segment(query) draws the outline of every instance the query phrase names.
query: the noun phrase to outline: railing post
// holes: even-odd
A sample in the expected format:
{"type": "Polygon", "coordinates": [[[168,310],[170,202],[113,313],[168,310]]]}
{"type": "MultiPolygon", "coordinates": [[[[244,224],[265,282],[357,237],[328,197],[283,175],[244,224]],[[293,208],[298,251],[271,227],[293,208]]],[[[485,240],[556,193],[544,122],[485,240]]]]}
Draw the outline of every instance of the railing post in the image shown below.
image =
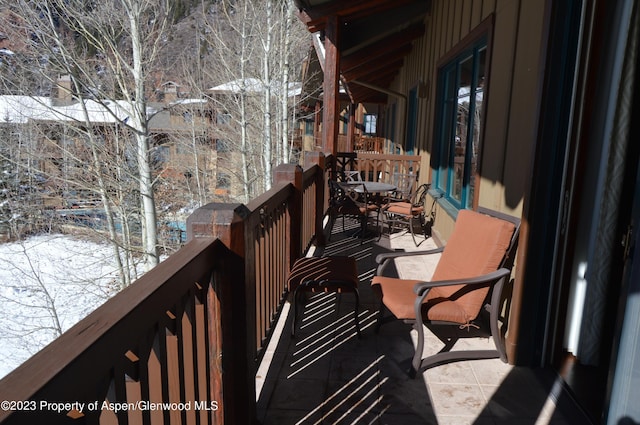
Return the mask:
{"type": "Polygon", "coordinates": [[[325,197],[327,181],[325,172],[326,168],[326,158],[324,154],[320,152],[306,152],[304,159],[305,168],[309,168],[314,165],[316,165],[320,168],[320,172],[316,174],[316,180],[315,184],[317,189],[316,194],[315,219],[315,232],[317,244],[320,246],[324,246],[326,242],[323,225],[323,221],[326,203],[325,197]]]}
{"type": "Polygon", "coordinates": [[[219,239],[232,251],[244,257],[245,253],[244,247],[245,243],[244,238],[244,219],[248,216],[249,212],[247,208],[243,204],[211,203],[195,210],[187,219],[187,241],[200,237],[213,237],[219,239]]]}
{"type": "Polygon", "coordinates": [[[294,188],[294,193],[288,205],[289,225],[287,229],[287,238],[289,239],[288,262],[287,269],[290,270],[293,264],[302,254],[302,242],[301,238],[302,228],[303,198],[303,170],[299,165],[289,164],[281,164],[275,168],[273,178],[274,184],[279,183],[291,183],[294,188]]]}
{"type": "Polygon", "coordinates": [[[214,419],[214,424],[251,424],[256,422],[256,409],[255,376],[256,372],[254,343],[255,335],[255,283],[250,281],[251,272],[248,267],[245,245],[245,222],[250,212],[245,205],[237,204],[210,203],[196,210],[187,220],[188,240],[200,237],[216,237],[230,250],[218,256],[212,266],[214,271],[207,293],[208,344],[211,398],[219,403],[219,409],[214,419]]]}

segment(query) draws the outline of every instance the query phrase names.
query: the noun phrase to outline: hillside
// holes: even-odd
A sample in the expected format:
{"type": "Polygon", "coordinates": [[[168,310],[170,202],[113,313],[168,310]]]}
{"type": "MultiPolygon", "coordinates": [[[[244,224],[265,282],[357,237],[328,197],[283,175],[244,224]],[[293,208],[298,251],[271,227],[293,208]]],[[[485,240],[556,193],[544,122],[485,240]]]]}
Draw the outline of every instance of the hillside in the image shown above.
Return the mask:
{"type": "Polygon", "coordinates": [[[55,235],[45,235],[30,238],[22,242],[0,244],[0,309],[3,313],[0,317],[0,378],[8,373],[54,339],[60,331],[65,331],[100,305],[115,293],[111,284],[117,277],[117,269],[111,259],[112,251],[109,245],[79,240],[69,236],[55,235]]]}

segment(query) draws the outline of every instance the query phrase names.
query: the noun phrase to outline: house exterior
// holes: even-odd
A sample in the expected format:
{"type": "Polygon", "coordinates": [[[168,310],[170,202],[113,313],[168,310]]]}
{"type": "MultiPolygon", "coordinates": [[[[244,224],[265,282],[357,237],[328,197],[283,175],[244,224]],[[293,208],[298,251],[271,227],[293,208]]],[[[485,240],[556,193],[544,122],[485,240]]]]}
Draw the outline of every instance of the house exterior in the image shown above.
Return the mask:
{"type": "Polygon", "coordinates": [[[639,128],[631,117],[639,117],[638,58],[640,11],[636,1],[437,0],[366,0],[350,3],[328,0],[296,0],[300,18],[321,42],[323,65],[322,143],[318,149],[333,153],[340,151],[340,117],[345,107],[339,91],[342,85],[354,110],[365,104],[378,104],[377,133],[401,151],[422,156],[420,182],[429,182],[436,210],[433,236],[445,244],[459,210],[485,207],[521,217],[523,225],[513,278],[513,288],[507,337],[510,364],[551,369],[594,423],[621,423],[625,420],[640,421],[640,406],[633,402],[640,397],[640,304],[637,300],[640,260],[636,247],[640,200],[637,143],[639,128]]]}

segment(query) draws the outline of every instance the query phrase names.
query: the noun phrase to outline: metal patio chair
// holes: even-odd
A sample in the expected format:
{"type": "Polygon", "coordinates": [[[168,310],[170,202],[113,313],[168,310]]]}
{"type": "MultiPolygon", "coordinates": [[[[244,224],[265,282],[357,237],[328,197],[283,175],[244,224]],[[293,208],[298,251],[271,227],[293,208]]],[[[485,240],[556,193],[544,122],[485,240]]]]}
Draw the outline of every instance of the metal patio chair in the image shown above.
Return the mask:
{"type": "Polygon", "coordinates": [[[381,302],[377,329],[383,323],[385,310],[390,311],[394,317],[412,324],[418,333],[418,341],[409,372],[410,376],[434,366],[459,360],[497,358],[507,361],[504,342],[505,319],[501,317],[503,302],[503,287],[509,281],[519,234],[520,219],[484,209],[479,211],[461,210],[458,215],[453,232],[445,247],[434,250],[383,254],[377,256],[378,269],[372,280],[372,289],[379,295],[381,302]],[[394,258],[429,254],[442,253],[430,282],[417,279],[402,279],[384,276],[388,266],[394,258]],[[452,351],[453,346],[460,338],[471,336],[492,337],[496,346],[496,350],[480,350],[452,351]],[[424,324],[445,344],[440,352],[422,359],[425,338],[424,324]]]}
{"type": "Polygon", "coordinates": [[[422,184],[410,195],[409,199],[403,199],[397,200],[392,197],[385,200],[381,207],[381,215],[379,237],[380,239],[386,227],[390,236],[395,230],[406,230],[411,233],[413,241],[416,246],[420,245],[416,239],[415,225],[417,220],[426,240],[430,236],[429,232],[425,231],[425,225],[426,221],[425,214],[425,206],[426,196],[429,188],[429,184],[422,184]]]}
{"type": "Polygon", "coordinates": [[[333,180],[329,180],[329,214],[332,221],[332,228],[338,216],[342,218],[343,233],[345,230],[345,217],[349,217],[358,220],[359,225],[359,229],[356,233],[363,239],[367,233],[367,227],[372,213],[375,214],[376,223],[376,227],[378,226],[379,214],[379,205],[370,201],[370,195],[363,184],[352,183],[347,185],[343,185],[333,180]]]}

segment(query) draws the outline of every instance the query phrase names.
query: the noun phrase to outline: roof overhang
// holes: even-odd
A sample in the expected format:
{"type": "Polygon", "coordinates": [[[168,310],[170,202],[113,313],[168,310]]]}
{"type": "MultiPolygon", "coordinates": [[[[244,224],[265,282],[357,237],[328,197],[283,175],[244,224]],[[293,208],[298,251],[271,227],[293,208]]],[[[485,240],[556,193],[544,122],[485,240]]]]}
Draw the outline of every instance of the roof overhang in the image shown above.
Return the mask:
{"type": "Polygon", "coordinates": [[[341,78],[353,102],[386,103],[389,87],[404,64],[404,58],[411,52],[414,40],[422,36],[425,31],[425,18],[430,12],[431,0],[354,0],[347,2],[343,0],[295,0],[301,21],[305,24],[310,32],[320,32],[322,38],[327,19],[337,17],[339,21],[339,37],[337,44],[340,55],[340,72],[341,78]]]}

